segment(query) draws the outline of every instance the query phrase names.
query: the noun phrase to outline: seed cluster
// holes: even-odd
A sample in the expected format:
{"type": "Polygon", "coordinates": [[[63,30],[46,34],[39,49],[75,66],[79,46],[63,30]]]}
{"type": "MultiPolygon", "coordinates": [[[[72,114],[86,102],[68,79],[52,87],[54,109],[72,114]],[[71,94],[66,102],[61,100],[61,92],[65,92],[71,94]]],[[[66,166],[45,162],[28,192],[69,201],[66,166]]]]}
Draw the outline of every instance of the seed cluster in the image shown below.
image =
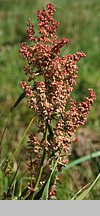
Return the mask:
{"type": "Polygon", "coordinates": [[[75,134],[78,128],[86,122],[88,114],[96,97],[95,92],[91,89],[89,89],[89,95],[84,102],[78,103],[70,97],[76,83],[76,80],[78,76],[78,68],[77,63],[81,58],[87,56],[82,52],[77,52],[74,54],[68,54],[61,57],[61,48],[69,42],[69,40],[65,38],[58,39],[56,33],[58,25],[59,24],[53,17],[55,10],[54,6],[50,3],[46,5],[46,9],[41,10],[38,11],[37,16],[39,36],[36,35],[33,24],[30,19],[28,20],[27,27],[28,38],[31,44],[32,45],[28,45],[25,41],[20,46],[20,52],[25,59],[27,60],[28,64],[24,68],[25,73],[28,78],[28,82],[24,81],[19,83],[25,92],[28,101],[29,107],[35,110],[38,118],[38,132],[44,134],[45,132],[47,122],[51,127],[52,137],[49,133],[46,141],[42,139],[37,138],[34,133],[31,133],[29,137],[29,142],[30,150],[34,153],[34,157],[38,159],[40,154],[44,146],[45,148],[49,159],[53,153],[54,157],[57,158],[59,157],[60,162],[64,163],[68,163],[68,155],[70,150],[71,144],[75,139],[75,134]],[[68,110],[66,110],[66,105],[70,100],[70,105],[68,110]],[[56,120],[56,124],[54,127],[53,121],[56,120]],[[29,81],[31,84],[29,85],[29,81]]]}

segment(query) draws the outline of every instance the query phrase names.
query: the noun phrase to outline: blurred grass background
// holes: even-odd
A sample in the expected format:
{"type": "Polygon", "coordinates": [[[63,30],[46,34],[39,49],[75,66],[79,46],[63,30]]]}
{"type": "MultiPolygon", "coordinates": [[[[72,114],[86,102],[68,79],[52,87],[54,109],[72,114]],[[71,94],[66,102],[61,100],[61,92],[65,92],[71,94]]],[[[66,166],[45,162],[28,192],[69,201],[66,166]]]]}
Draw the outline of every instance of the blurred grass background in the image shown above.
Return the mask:
{"type": "MultiPolygon", "coordinates": [[[[70,42],[63,50],[61,54],[74,53],[78,51],[82,51],[86,53],[87,57],[78,63],[79,69],[79,75],[73,96],[78,100],[82,100],[87,94],[87,88],[93,88],[97,95],[97,99],[89,116],[86,125],[79,130],[78,134],[79,138],[79,142],[73,145],[72,150],[72,155],[70,156],[70,160],[77,158],[100,149],[100,44],[100,0],[86,0],[82,1],[78,0],[51,0],[50,2],[53,3],[56,9],[55,17],[60,23],[58,30],[58,34],[59,38],[64,37],[69,38],[70,42]]],[[[36,17],[37,9],[41,9],[49,2],[44,0],[38,1],[40,0],[0,0],[0,89],[0,113],[5,112],[0,118],[0,133],[2,133],[6,120],[7,112],[17,99],[21,91],[18,83],[26,78],[23,71],[24,61],[18,52],[19,49],[18,44],[26,40],[27,36],[26,31],[26,23],[28,18],[31,17],[35,25],[36,23],[36,17]]],[[[85,185],[97,176],[100,171],[100,157],[89,162],[84,163],[63,173],[60,177],[60,180],[57,186],[58,199],[68,199],[69,195],[71,195],[79,190],[85,185]]],[[[2,156],[15,148],[18,141],[20,140],[24,130],[32,117],[32,111],[28,110],[26,101],[23,101],[17,108],[12,115],[2,144],[2,156]]],[[[87,198],[88,199],[100,199],[100,181],[87,198]]]]}

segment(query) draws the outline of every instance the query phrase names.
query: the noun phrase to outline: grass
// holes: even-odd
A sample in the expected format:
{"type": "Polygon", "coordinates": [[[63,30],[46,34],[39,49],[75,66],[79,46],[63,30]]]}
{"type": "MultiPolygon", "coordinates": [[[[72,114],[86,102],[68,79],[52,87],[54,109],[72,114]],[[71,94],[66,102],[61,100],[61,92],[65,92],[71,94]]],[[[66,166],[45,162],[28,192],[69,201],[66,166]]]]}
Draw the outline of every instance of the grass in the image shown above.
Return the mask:
{"type": "MultiPolygon", "coordinates": [[[[75,87],[74,97],[79,100],[83,99],[87,94],[87,88],[90,87],[94,89],[97,95],[97,99],[89,116],[88,121],[85,127],[87,131],[91,129],[90,138],[90,145],[91,147],[88,151],[89,154],[99,149],[100,139],[99,135],[100,121],[100,73],[99,75],[100,65],[99,61],[100,51],[99,47],[100,41],[100,27],[99,23],[100,17],[100,5],[99,0],[86,0],[82,1],[76,0],[61,0],[63,1],[50,0],[55,5],[56,11],[55,17],[60,23],[58,31],[59,37],[67,37],[71,42],[62,50],[62,54],[73,53],[78,51],[82,51],[86,53],[87,57],[79,62],[79,76],[76,88],[75,87]],[[96,138],[93,142],[92,133],[96,138]]],[[[26,79],[22,68],[25,64],[25,61],[23,60],[18,52],[18,44],[27,39],[26,30],[26,22],[29,16],[34,20],[34,25],[36,22],[36,11],[46,5],[47,1],[31,0],[26,0],[22,1],[18,0],[0,0],[0,73],[0,89],[1,87],[0,96],[0,113],[5,112],[0,117],[0,133],[2,134],[4,127],[5,126],[9,108],[14,104],[21,92],[19,85],[20,81],[26,79]]],[[[87,184],[97,176],[100,171],[100,156],[85,164],[83,163],[65,172],[61,176],[61,180],[58,185],[58,198],[66,199],[75,192],[79,190],[86,184],[87,184]]],[[[26,101],[24,100],[12,114],[8,123],[3,139],[1,151],[1,158],[3,158],[9,150],[12,152],[16,149],[16,143],[20,142],[23,133],[33,115],[32,111],[27,110],[26,101]]],[[[87,199],[99,199],[100,193],[99,194],[100,186],[98,182],[87,199]]],[[[75,160],[80,157],[77,151],[72,150],[72,155],[69,160],[75,160]]],[[[85,146],[86,137],[84,139],[84,144],[85,146]]],[[[26,139],[23,144],[26,145],[26,139]]],[[[85,156],[83,152],[81,156],[85,156]]],[[[80,142],[78,146],[79,149],[80,142]]]]}

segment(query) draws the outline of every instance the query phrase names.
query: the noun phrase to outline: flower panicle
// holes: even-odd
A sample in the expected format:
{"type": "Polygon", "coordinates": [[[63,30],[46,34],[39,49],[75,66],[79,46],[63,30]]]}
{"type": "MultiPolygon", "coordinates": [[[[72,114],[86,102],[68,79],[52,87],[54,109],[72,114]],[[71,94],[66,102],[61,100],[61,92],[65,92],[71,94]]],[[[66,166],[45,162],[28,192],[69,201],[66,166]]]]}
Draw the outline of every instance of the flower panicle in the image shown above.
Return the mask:
{"type": "Polygon", "coordinates": [[[71,94],[74,89],[78,75],[78,68],[77,64],[80,59],[87,56],[84,52],[77,52],[74,54],[68,54],[61,57],[61,49],[70,41],[66,38],[58,39],[57,34],[57,30],[59,23],[54,19],[55,7],[50,3],[46,5],[46,9],[38,10],[37,15],[37,21],[39,36],[37,36],[35,30],[34,25],[29,18],[27,24],[27,28],[28,38],[31,43],[29,46],[27,42],[21,43],[19,51],[28,63],[24,68],[24,71],[30,83],[34,84],[34,88],[25,81],[20,82],[21,87],[24,91],[28,100],[29,107],[35,110],[38,120],[38,132],[43,135],[45,133],[46,127],[48,121],[50,126],[56,118],[56,125],[51,127],[51,134],[53,134],[53,138],[50,138],[50,130],[45,142],[40,140],[36,140],[35,135],[30,135],[29,140],[29,145],[38,156],[40,155],[44,145],[45,146],[48,157],[49,160],[53,151],[55,158],[59,158],[60,162],[64,163],[68,163],[68,156],[70,152],[71,147],[71,143],[75,141],[75,136],[76,132],[80,126],[85,124],[88,115],[96,98],[96,96],[93,90],[89,88],[89,95],[84,101],[77,104],[77,102],[71,98],[71,94]],[[68,110],[66,110],[66,105],[69,99],[70,103],[70,106],[68,110]]]}

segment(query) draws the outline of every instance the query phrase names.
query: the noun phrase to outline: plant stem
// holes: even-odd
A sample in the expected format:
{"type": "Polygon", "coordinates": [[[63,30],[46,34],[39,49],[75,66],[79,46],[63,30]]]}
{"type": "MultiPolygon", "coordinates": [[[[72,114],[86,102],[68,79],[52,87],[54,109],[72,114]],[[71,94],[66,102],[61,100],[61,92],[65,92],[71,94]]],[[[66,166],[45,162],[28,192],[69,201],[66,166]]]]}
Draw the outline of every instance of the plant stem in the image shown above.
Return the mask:
{"type": "Polygon", "coordinates": [[[36,182],[34,189],[33,199],[34,199],[35,193],[38,187],[41,177],[43,169],[43,165],[46,153],[46,152],[45,148],[44,148],[42,157],[39,170],[37,177],[36,182]]]}
{"type": "Polygon", "coordinates": [[[25,137],[33,122],[35,117],[33,117],[30,122],[23,135],[15,150],[9,162],[8,161],[8,165],[6,169],[7,171],[8,166],[11,164],[12,160],[15,156],[18,151],[21,144],[25,137]]]}
{"type": "Polygon", "coordinates": [[[19,149],[19,148],[25,137],[33,122],[34,121],[34,117],[33,117],[30,122],[23,135],[15,150],[15,151],[12,156],[10,161],[11,163],[11,161],[15,156],[19,149]]]}
{"type": "Polygon", "coordinates": [[[9,113],[7,118],[5,126],[1,136],[0,143],[0,148],[2,143],[2,142],[7,128],[9,123],[10,115],[10,113],[9,113]]]}
{"type": "MultiPolygon", "coordinates": [[[[34,200],[35,195],[40,181],[43,169],[43,166],[46,154],[46,150],[44,146],[43,153],[40,165],[38,175],[37,173],[36,183],[34,188],[33,199],[34,200]]],[[[44,135],[44,139],[43,140],[47,141],[48,129],[48,122],[46,125],[46,129],[44,135]]]]}

